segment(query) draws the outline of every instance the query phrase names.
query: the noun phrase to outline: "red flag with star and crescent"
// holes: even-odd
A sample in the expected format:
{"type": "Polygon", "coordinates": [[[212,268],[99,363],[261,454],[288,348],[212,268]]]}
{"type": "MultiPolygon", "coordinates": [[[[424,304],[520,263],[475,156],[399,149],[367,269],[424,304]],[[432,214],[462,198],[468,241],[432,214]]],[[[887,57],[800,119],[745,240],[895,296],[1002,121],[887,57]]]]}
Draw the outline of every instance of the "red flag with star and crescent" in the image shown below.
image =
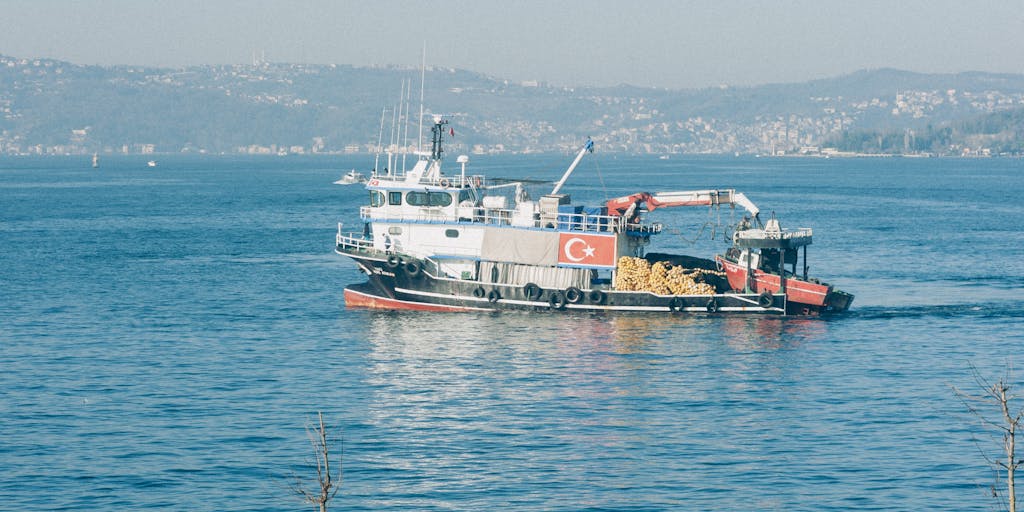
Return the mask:
{"type": "Polygon", "coordinates": [[[558,262],[560,266],[584,267],[593,268],[615,268],[617,248],[617,237],[613,235],[604,235],[569,232],[561,232],[559,236],[559,245],[558,262]]]}

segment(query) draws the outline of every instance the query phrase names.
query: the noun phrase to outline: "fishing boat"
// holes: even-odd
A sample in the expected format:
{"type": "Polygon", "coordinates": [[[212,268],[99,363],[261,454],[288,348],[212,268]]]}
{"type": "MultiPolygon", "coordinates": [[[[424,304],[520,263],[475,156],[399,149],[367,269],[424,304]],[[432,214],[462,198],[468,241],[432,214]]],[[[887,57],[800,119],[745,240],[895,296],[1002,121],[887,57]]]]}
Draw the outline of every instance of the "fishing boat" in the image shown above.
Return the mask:
{"type": "Polygon", "coordinates": [[[340,185],[346,185],[364,183],[367,181],[366,177],[361,173],[353,169],[339,179],[332,183],[340,185]]]}
{"type": "Polygon", "coordinates": [[[466,173],[467,156],[458,156],[459,172],[443,173],[442,164],[446,120],[435,117],[431,152],[423,153],[410,171],[374,172],[366,183],[370,203],[360,207],[361,230],[346,233],[339,222],[335,251],[354,260],[368,281],[347,286],[344,291],[345,307],[433,311],[526,310],[559,311],[612,311],[684,314],[761,314],[814,316],[847,311],[854,297],[808,275],[807,250],[813,235],[811,228],[783,229],[775,216],[762,223],[759,208],[742,193],[732,189],[630,194],[593,206],[576,205],[561,189],[585,155],[593,151],[594,143],[588,140],[551,191],[533,201],[522,182],[489,182],[486,176],[466,173]],[[664,224],[651,220],[659,207],[697,207],[743,209],[746,215],[734,227],[727,251],[711,258],[645,251],[665,230],[664,224]]]}

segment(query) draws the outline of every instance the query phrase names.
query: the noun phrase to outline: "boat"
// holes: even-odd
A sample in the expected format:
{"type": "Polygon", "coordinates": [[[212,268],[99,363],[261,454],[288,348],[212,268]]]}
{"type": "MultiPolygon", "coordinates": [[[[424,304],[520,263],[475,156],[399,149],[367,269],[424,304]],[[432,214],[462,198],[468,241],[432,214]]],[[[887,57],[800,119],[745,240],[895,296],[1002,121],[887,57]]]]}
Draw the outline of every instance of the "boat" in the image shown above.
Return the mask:
{"type": "Polygon", "coordinates": [[[99,167],[98,154],[94,153],[92,157],[92,168],[97,168],[99,167]]]}
{"type": "Polygon", "coordinates": [[[333,183],[340,185],[346,185],[364,183],[367,181],[366,177],[361,173],[353,169],[346,174],[341,178],[333,183]]]}
{"type": "Polygon", "coordinates": [[[154,160],[150,160],[147,162],[147,166],[150,167],[155,167],[157,166],[157,162],[154,160]]]}
{"type": "Polygon", "coordinates": [[[368,280],[344,287],[345,307],[425,311],[483,311],[496,310],[626,312],[717,315],[734,314],[817,316],[848,311],[854,296],[808,275],[807,253],[813,234],[811,228],[783,229],[774,214],[763,223],[757,206],[742,193],[731,189],[629,194],[594,206],[575,205],[562,188],[583,157],[594,150],[593,141],[588,140],[551,191],[532,201],[522,182],[489,180],[486,176],[466,173],[467,155],[457,157],[462,170],[448,175],[441,170],[446,120],[435,117],[431,152],[422,152],[411,171],[373,172],[366,184],[370,202],[359,208],[360,230],[346,233],[339,222],[335,242],[335,253],[351,258],[368,280]],[[744,219],[735,224],[724,253],[709,257],[649,252],[645,249],[667,229],[654,219],[657,208],[694,207],[744,209],[744,219]]]}

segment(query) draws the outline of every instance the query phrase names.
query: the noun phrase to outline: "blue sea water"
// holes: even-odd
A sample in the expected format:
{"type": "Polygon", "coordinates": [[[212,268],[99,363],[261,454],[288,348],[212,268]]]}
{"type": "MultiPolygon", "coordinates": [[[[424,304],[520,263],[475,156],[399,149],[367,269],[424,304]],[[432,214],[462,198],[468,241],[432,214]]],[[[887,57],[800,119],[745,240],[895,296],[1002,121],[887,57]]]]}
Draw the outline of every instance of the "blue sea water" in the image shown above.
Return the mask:
{"type": "MultiPolygon", "coordinates": [[[[344,478],[332,510],[991,510],[993,475],[978,448],[997,456],[1000,446],[954,395],[952,387],[976,391],[970,368],[997,379],[1024,343],[1024,236],[1018,222],[1024,215],[1024,163],[1010,159],[798,159],[617,157],[598,153],[586,159],[565,187],[579,203],[646,190],[739,188],[787,227],[814,227],[810,272],[857,296],[850,314],[827,319],[501,313],[450,314],[345,310],[343,285],[363,280],[353,264],[331,252],[338,221],[358,231],[357,209],[367,198],[362,187],[331,184],[351,167],[366,169],[365,158],[165,156],[151,169],[139,157],[105,157],[95,171],[87,158],[0,158],[0,510],[308,510],[289,490],[291,475],[312,476],[305,424],[319,410],[338,436],[344,478]]],[[[701,209],[655,211],[671,227],[651,250],[710,254],[726,247],[714,213],[701,209]]],[[[497,176],[556,180],[572,156],[473,157],[469,168],[497,176]]]]}

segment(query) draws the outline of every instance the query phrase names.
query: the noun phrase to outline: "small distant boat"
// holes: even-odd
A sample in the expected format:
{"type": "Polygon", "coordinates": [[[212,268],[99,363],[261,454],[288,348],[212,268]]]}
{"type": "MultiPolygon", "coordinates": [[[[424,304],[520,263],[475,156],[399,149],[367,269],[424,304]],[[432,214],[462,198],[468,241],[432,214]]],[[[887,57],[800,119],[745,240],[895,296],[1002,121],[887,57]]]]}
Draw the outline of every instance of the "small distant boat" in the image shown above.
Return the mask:
{"type": "Polygon", "coordinates": [[[92,166],[93,168],[97,168],[99,167],[98,160],[98,154],[96,153],[95,152],[92,158],[92,166]]]}
{"type": "Polygon", "coordinates": [[[157,166],[157,162],[155,160],[151,160],[147,162],[147,166],[150,167],[155,167],[157,166]]]}
{"type": "Polygon", "coordinates": [[[344,185],[364,183],[367,181],[365,176],[361,173],[353,169],[352,169],[340,179],[334,182],[334,184],[344,185]]]}

